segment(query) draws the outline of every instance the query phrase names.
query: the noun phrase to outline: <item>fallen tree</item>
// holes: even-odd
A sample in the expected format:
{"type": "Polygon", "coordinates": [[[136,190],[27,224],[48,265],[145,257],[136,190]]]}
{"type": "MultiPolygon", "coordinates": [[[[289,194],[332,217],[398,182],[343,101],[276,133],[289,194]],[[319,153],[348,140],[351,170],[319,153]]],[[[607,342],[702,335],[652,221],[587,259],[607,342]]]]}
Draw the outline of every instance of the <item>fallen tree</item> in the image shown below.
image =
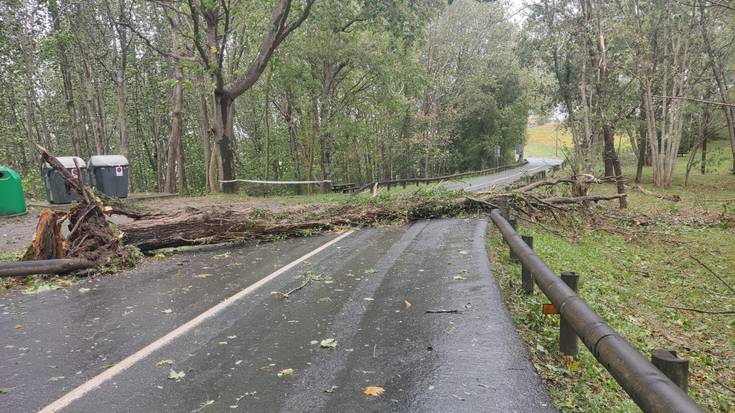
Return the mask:
{"type": "MultiPolygon", "coordinates": [[[[81,179],[72,175],[50,152],[40,145],[36,145],[42,159],[50,165],[61,175],[68,186],[81,197],[79,202],[72,206],[68,213],[56,212],[49,209],[43,209],[31,244],[24,255],[23,260],[32,262],[26,265],[28,272],[35,268],[35,273],[66,272],[73,270],[66,267],[54,267],[54,263],[45,262],[45,260],[68,258],[77,258],[96,267],[111,265],[116,268],[129,262],[136,254],[135,249],[122,244],[120,235],[115,232],[105,216],[105,212],[110,210],[81,179]],[[62,232],[62,224],[68,220],[69,235],[64,236],[62,232]]],[[[85,265],[86,269],[91,265],[85,265]]]]}
{"type": "Polygon", "coordinates": [[[455,216],[463,214],[483,212],[496,208],[515,211],[529,219],[549,211],[585,208],[594,202],[618,199],[626,195],[588,195],[589,187],[599,181],[587,175],[537,182],[499,193],[492,192],[480,194],[476,197],[465,197],[462,193],[440,190],[418,191],[368,199],[354,198],[338,203],[291,207],[280,211],[272,211],[244,206],[214,206],[203,208],[186,207],[169,212],[153,212],[131,209],[124,203],[97,195],[80,180],[74,177],[47,151],[39,146],[42,157],[62,175],[72,189],[80,194],[81,200],[66,214],[43,212],[33,243],[29,248],[28,257],[54,258],[79,258],[98,266],[108,265],[118,268],[126,265],[136,248],[145,251],[165,248],[301,236],[348,227],[359,227],[380,224],[408,223],[416,220],[455,216]],[[118,226],[119,232],[115,231],[105,217],[110,213],[125,214],[135,220],[118,226]],[[568,184],[570,196],[561,196],[551,191],[558,184],[568,184]],[[68,220],[69,235],[65,238],[60,235],[61,223],[68,220]]]}

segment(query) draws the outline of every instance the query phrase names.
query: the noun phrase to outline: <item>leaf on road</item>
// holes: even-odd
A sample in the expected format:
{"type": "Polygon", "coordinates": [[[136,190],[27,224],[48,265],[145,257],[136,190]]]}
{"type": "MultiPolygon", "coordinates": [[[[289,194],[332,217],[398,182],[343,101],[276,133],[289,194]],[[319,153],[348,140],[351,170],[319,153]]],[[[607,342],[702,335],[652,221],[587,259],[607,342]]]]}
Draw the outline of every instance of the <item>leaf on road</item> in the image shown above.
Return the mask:
{"type": "Polygon", "coordinates": [[[319,299],[318,298],[318,303],[327,303],[332,301],[330,297],[323,297],[319,299]]]}
{"type": "Polygon", "coordinates": [[[287,369],[280,370],[277,374],[278,377],[282,377],[287,376],[285,377],[292,376],[294,372],[294,369],[292,368],[285,368],[287,369]]]}
{"type": "Polygon", "coordinates": [[[460,275],[457,275],[452,278],[455,280],[459,280],[459,281],[467,279],[465,277],[460,275]]]}
{"type": "Polygon", "coordinates": [[[81,289],[80,287],[78,291],[83,294],[87,293],[87,292],[91,291],[90,288],[82,287],[81,289]]]}
{"type": "Polygon", "coordinates": [[[469,253],[469,252],[465,250],[461,250],[460,249],[459,254],[464,255],[468,255],[469,253]]]}
{"type": "Polygon", "coordinates": [[[340,387],[335,385],[330,386],[330,387],[323,390],[326,393],[333,393],[340,387]]]}
{"type": "Polygon", "coordinates": [[[412,307],[412,303],[410,301],[406,300],[404,300],[404,305],[406,309],[410,309],[412,307]]]}
{"type": "Polygon", "coordinates": [[[48,379],[49,382],[54,382],[63,380],[66,377],[64,376],[54,376],[48,379]]]}
{"type": "Polygon", "coordinates": [[[24,325],[22,324],[16,324],[15,327],[16,330],[19,330],[24,328],[24,325]]]}
{"type": "Polygon", "coordinates": [[[107,363],[102,366],[102,369],[108,369],[114,366],[116,364],[114,363],[107,363]]]}
{"type": "Polygon", "coordinates": [[[156,364],[157,367],[172,365],[175,363],[175,360],[171,359],[161,359],[163,360],[159,360],[156,364]]]}
{"type": "Polygon", "coordinates": [[[368,301],[374,301],[374,298],[366,297],[367,298],[363,298],[363,300],[368,301]]]}
{"type": "Polygon", "coordinates": [[[173,369],[170,369],[169,376],[168,374],[168,379],[171,379],[176,381],[177,382],[181,381],[186,375],[184,371],[177,372],[173,369]]]}
{"type": "Polygon", "coordinates": [[[1,389],[0,387],[0,394],[5,394],[9,393],[11,389],[9,388],[2,387],[1,389]]]}
{"type": "Polygon", "coordinates": [[[369,386],[364,389],[364,392],[365,396],[372,397],[376,397],[381,395],[385,392],[384,388],[376,386],[369,386]]]}
{"type": "Polygon", "coordinates": [[[323,348],[329,348],[333,349],[337,347],[337,342],[335,338],[329,338],[321,340],[320,345],[323,348]]]}
{"type": "Polygon", "coordinates": [[[171,314],[173,312],[172,309],[168,308],[168,309],[161,310],[161,313],[166,314],[171,314]]]}
{"type": "Polygon", "coordinates": [[[194,413],[198,412],[211,405],[215,403],[215,401],[213,400],[207,400],[207,401],[200,403],[200,407],[198,409],[192,410],[192,413],[194,413]]]}
{"type": "Polygon", "coordinates": [[[212,274],[206,273],[201,273],[203,274],[198,274],[193,277],[198,278],[207,278],[211,276],[212,276],[212,274]]]}

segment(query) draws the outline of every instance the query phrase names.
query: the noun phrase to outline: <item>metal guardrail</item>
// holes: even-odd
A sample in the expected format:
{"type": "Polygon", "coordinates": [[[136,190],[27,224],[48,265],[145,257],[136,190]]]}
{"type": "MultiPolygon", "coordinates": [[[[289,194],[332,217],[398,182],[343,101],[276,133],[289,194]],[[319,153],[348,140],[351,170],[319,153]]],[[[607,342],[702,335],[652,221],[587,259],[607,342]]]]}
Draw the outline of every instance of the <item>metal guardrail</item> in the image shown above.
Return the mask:
{"type": "Polygon", "coordinates": [[[694,402],[688,395],[657,368],[611,327],[583,300],[542,260],[533,251],[522,239],[497,208],[489,213],[492,221],[500,231],[515,256],[533,275],[533,280],[550,300],[564,319],[600,363],[605,367],[639,407],[645,412],[659,413],[688,412],[704,412],[705,410],[694,402]]]}
{"type": "Polygon", "coordinates": [[[469,176],[496,173],[528,164],[528,161],[524,159],[520,162],[512,164],[476,171],[471,171],[449,175],[425,178],[410,178],[393,180],[373,181],[353,189],[355,194],[359,193],[373,187],[376,183],[380,187],[387,187],[389,190],[391,186],[411,184],[419,184],[424,183],[426,184],[445,181],[469,176]]]}

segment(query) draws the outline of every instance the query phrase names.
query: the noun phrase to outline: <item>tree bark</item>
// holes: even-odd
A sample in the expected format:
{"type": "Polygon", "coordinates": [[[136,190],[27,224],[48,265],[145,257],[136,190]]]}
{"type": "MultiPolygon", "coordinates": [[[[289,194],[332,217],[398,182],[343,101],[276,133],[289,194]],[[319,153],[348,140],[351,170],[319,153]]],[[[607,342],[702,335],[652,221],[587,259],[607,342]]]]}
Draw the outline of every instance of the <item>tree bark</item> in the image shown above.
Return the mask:
{"type": "Polygon", "coordinates": [[[735,109],[730,98],[728,85],[722,64],[716,55],[711,42],[708,26],[705,15],[707,7],[704,0],[699,0],[700,8],[700,26],[706,51],[710,61],[710,66],[716,81],[722,102],[726,104],[722,106],[724,112],[728,133],[731,145],[732,159],[732,173],[735,173],[735,109]]]}
{"type": "Polygon", "coordinates": [[[205,178],[205,187],[206,191],[210,191],[212,187],[211,181],[210,180],[209,167],[211,155],[211,140],[210,138],[212,131],[210,124],[208,104],[206,93],[202,90],[204,86],[204,79],[202,75],[198,74],[196,79],[196,83],[199,88],[199,109],[200,113],[199,118],[203,159],[205,178]]]}
{"type": "Polygon", "coordinates": [[[75,156],[81,156],[81,149],[79,127],[74,100],[71,77],[71,67],[67,53],[66,44],[62,37],[62,32],[57,0],[49,0],[48,7],[52,22],[53,31],[56,36],[57,56],[59,60],[59,68],[62,75],[65,103],[68,119],[68,126],[73,150],[75,156]]]}
{"type": "Polygon", "coordinates": [[[186,190],[185,174],[183,162],[182,127],[182,109],[184,93],[183,76],[183,72],[181,66],[181,60],[179,56],[181,47],[179,43],[178,26],[175,20],[179,17],[175,16],[170,19],[172,32],[173,52],[171,56],[173,71],[174,86],[172,94],[171,127],[169,138],[165,186],[164,191],[170,193],[176,192],[176,178],[178,173],[178,192],[183,194],[186,190]]]}

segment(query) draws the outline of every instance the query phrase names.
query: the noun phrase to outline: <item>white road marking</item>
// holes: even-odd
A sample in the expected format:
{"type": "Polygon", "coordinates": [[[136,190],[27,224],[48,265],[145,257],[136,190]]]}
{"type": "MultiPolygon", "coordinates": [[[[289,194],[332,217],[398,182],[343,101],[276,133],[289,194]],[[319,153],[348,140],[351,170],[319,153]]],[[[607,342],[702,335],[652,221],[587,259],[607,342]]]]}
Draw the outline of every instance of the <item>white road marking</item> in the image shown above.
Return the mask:
{"type": "Polygon", "coordinates": [[[39,413],[47,413],[56,412],[68,406],[73,402],[101,385],[174,340],[192,330],[208,319],[216,315],[236,302],[297,265],[333,245],[353,233],[354,231],[350,230],[290,263],[231,296],[160,338],[101,373],[76,388],[42,409],[39,413]]]}

